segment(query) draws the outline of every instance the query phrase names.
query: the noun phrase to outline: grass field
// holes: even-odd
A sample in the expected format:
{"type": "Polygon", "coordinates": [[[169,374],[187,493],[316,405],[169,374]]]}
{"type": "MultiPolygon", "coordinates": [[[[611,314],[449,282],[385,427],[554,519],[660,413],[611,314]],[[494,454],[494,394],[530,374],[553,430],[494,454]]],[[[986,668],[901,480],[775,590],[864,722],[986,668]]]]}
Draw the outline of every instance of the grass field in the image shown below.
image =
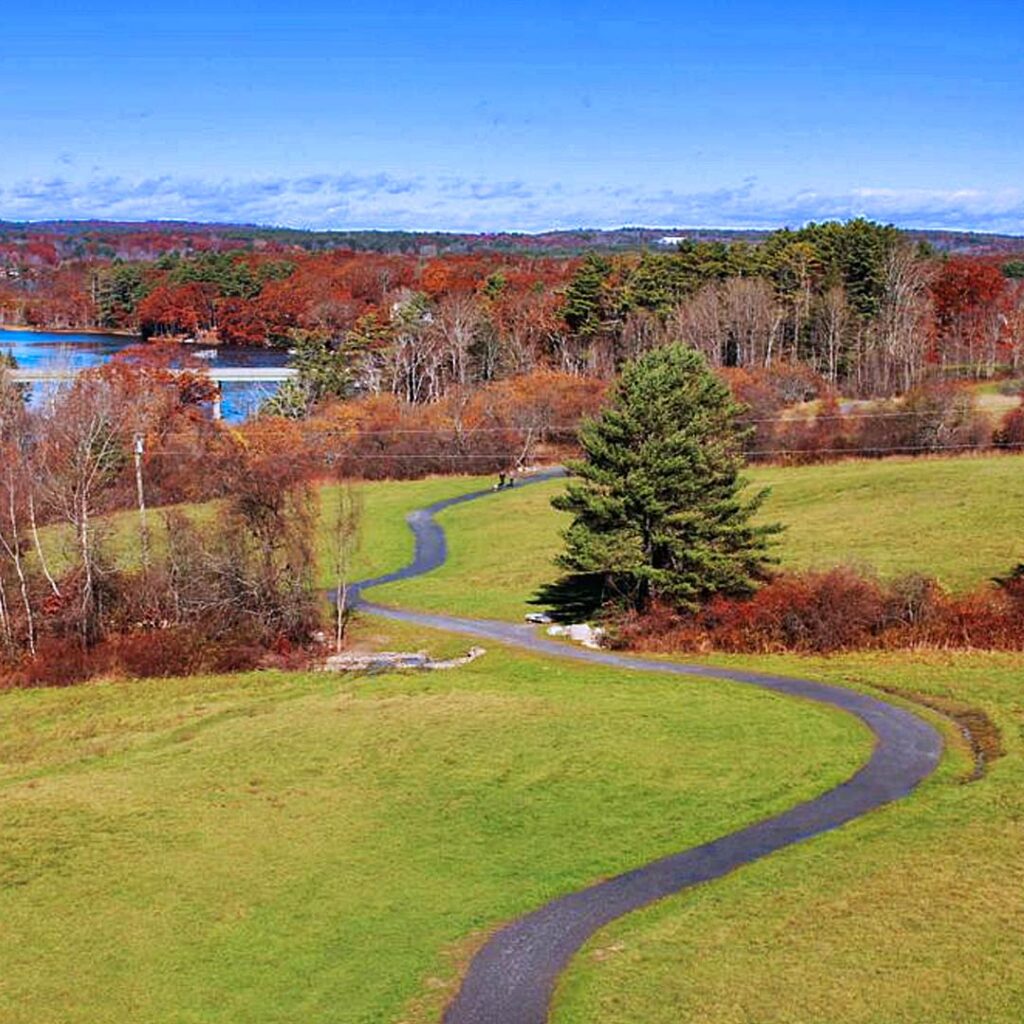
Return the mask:
{"type": "MultiPolygon", "coordinates": [[[[268,674],[94,685],[0,694],[0,1018],[6,1024],[277,1024],[316,1021],[436,1023],[461,965],[485,929],[589,881],[731,830],[828,787],[865,759],[869,739],[855,722],[828,710],[725,683],[631,676],[494,649],[478,662],[449,673],[343,680],[333,676],[268,674]]],[[[725,664],[791,672],[859,687],[884,686],[954,698],[985,710],[1000,728],[1006,753],[982,780],[964,784],[969,759],[954,743],[938,774],[903,802],[609,926],[575,961],[557,991],[554,1024],[1016,1024],[1024,1018],[1024,656],[907,654],[808,658],[720,659],[725,664]]],[[[1024,460],[985,457],[756,470],[752,477],[775,488],[765,514],[790,523],[780,551],[785,565],[872,564],[885,574],[920,569],[938,574],[949,586],[968,587],[1024,558],[1024,460]]],[[[443,513],[452,561],[431,576],[374,591],[375,600],[469,614],[520,618],[558,547],[559,518],[548,505],[555,483],[505,492],[443,513]]],[[[352,576],[372,576],[409,560],[413,544],[403,518],[409,510],[479,486],[480,480],[450,479],[363,486],[362,544],[352,576]]],[[[363,617],[356,628],[362,645],[455,653],[466,641],[363,617]]],[[[134,520],[117,520],[123,559],[133,560],[134,520]]]]}
{"type": "Polygon", "coordinates": [[[609,926],[576,960],[558,990],[553,1024],[673,1024],[687,1020],[735,1024],[1018,1024],[1024,1017],[1024,793],[1024,656],[974,654],[953,656],[919,655],[840,657],[826,660],[757,658],[758,669],[794,671],[855,686],[878,684],[956,698],[981,707],[1000,725],[1007,756],[995,762],[986,778],[964,785],[961,768],[948,761],[940,776],[910,798],[849,825],[609,926]]]}
{"type": "MultiPolygon", "coordinates": [[[[754,486],[772,488],[763,516],[788,526],[777,550],[783,568],[824,568],[843,562],[891,576],[919,570],[933,575],[953,589],[968,589],[1024,560],[1024,458],[1017,455],[939,459],[856,461],[809,467],[760,467],[748,472],[754,486]]],[[[536,588],[558,574],[551,562],[561,546],[559,531],[568,520],[550,508],[550,499],[564,484],[555,481],[500,493],[472,504],[447,510],[439,516],[449,535],[450,561],[432,575],[374,590],[373,599],[397,605],[508,619],[521,619],[536,588]]]]}
{"type": "MultiPolygon", "coordinates": [[[[354,485],[361,506],[360,543],[352,564],[352,578],[369,577],[399,566],[412,559],[413,541],[403,519],[407,513],[424,505],[493,483],[490,477],[443,477],[419,481],[367,482],[354,485]]],[[[108,516],[105,521],[110,548],[119,567],[133,568],[139,565],[139,515],[131,509],[108,516]]],[[[331,586],[330,523],[337,510],[338,487],[329,485],[320,489],[322,528],[317,536],[318,584],[324,587],[331,586]]],[[[41,532],[44,550],[53,570],[58,571],[67,566],[72,549],[70,532],[64,527],[46,527],[41,532]]],[[[166,533],[162,509],[152,509],[147,518],[154,548],[158,551],[164,546],[166,533]]],[[[176,507],[198,522],[211,520],[218,515],[219,503],[210,503],[176,507]]]]}
{"type": "MultiPolygon", "coordinates": [[[[753,486],[772,488],[763,515],[788,526],[776,551],[784,568],[824,568],[843,562],[891,576],[918,570],[932,574],[952,589],[968,589],[1024,560],[1024,456],[972,456],[968,457],[843,462],[824,466],[755,468],[748,472],[753,486]]],[[[521,620],[537,587],[558,575],[552,561],[561,547],[560,531],[568,519],[550,508],[550,498],[565,485],[558,481],[499,492],[480,501],[445,511],[440,517],[449,535],[449,563],[431,576],[374,590],[373,599],[422,609],[521,620]]],[[[415,508],[492,484],[492,477],[444,477],[420,481],[374,482],[354,485],[362,504],[361,542],[352,567],[352,579],[373,576],[410,560],[414,544],[403,517],[415,508]]],[[[112,545],[122,566],[138,564],[138,518],[132,511],[110,517],[112,545]]],[[[337,502],[337,488],[328,485],[321,490],[323,528],[318,538],[319,585],[331,585],[328,526],[337,502]]],[[[67,537],[63,530],[46,530],[48,555],[58,567],[67,537]]],[[[216,504],[188,507],[189,514],[202,518],[217,515],[216,504]]],[[[155,545],[162,544],[162,518],[158,511],[150,513],[155,545]]]]}
{"type": "MultiPolygon", "coordinates": [[[[106,1024],[436,1020],[459,960],[474,935],[563,891],[725,832],[826,788],[851,772],[866,755],[870,739],[858,723],[830,710],[727,683],[670,681],[548,661],[495,649],[469,667],[448,673],[345,680],[334,676],[268,674],[86,685],[67,690],[4,693],[0,733],[0,1015],[5,1024],[106,1024]]],[[[368,623],[369,641],[388,646],[430,643],[449,652],[456,642],[368,623]]]]}

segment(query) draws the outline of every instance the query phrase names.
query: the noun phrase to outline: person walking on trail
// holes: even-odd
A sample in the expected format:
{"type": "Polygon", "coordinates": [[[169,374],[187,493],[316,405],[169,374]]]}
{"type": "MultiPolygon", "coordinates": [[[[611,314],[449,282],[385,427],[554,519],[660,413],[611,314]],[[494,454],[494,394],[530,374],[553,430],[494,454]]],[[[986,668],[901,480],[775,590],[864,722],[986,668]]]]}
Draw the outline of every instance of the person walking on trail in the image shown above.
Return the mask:
{"type": "Polygon", "coordinates": [[[503,489],[506,485],[506,471],[500,471],[498,477],[498,481],[493,490],[498,490],[503,489]]]}

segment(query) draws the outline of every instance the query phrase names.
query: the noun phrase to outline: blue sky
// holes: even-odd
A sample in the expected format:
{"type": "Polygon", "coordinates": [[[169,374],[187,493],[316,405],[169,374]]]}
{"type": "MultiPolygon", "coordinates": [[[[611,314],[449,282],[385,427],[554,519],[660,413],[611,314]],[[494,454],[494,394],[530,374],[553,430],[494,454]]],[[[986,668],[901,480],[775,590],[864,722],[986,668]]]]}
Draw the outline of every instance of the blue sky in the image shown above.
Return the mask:
{"type": "Polygon", "coordinates": [[[202,219],[304,226],[528,231],[577,226],[770,226],[862,214],[905,225],[1024,232],[1024,5],[1019,1],[779,3],[597,2],[582,3],[284,2],[138,4],[54,1],[5,9],[0,68],[0,218],[202,219]]]}

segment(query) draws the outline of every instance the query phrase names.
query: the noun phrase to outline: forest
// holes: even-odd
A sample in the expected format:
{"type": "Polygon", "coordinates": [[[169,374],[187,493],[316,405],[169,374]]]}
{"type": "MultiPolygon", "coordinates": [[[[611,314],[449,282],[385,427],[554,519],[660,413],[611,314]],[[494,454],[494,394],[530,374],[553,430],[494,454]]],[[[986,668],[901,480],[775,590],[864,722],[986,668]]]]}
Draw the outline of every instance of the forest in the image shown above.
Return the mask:
{"type": "Polygon", "coordinates": [[[704,353],[712,365],[755,370],[781,365],[805,367],[845,396],[878,398],[905,393],[930,378],[985,378],[1020,369],[1024,342],[1024,260],[1007,253],[983,256],[951,255],[889,227],[857,219],[773,232],[759,241],[681,241],[670,251],[648,250],[564,258],[491,252],[429,256],[336,249],[317,253],[278,244],[258,249],[167,250],[154,258],[62,258],[55,243],[38,238],[6,247],[0,257],[0,323],[55,329],[80,328],[138,333],[144,338],[195,338],[214,344],[295,346],[296,338],[311,335],[352,355],[358,391],[391,393],[413,403],[439,400],[455,388],[463,389],[543,368],[580,376],[610,378],[623,361],[669,340],[684,340],[704,353]]]}
{"type": "Polygon", "coordinates": [[[593,411],[623,362],[677,339],[696,348],[723,374],[748,410],[748,455],[759,458],[818,459],[849,454],[915,453],[1024,444],[1024,412],[1010,409],[1024,369],[1024,257],[997,245],[983,255],[945,252],[921,237],[864,219],[723,241],[682,239],[669,250],[597,251],[570,257],[482,252],[429,255],[336,248],[320,252],[257,237],[246,249],[210,231],[194,236],[157,227],[119,235],[33,235],[7,242],[0,266],[0,324],[135,333],[149,345],[149,362],[161,362],[159,342],[192,339],[205,345],[278,346],[291,350],[301,378],[284,386],[264,412],[304,422],[314,448],[343,434],[349,441],[335,457],[367,476],[405,476],[526,461],[538,443],[570,439],[581,416],[593,411]],[[62,244],[98,246],[97,238],[147,257],[61,255],[62,244]],[[976,408],[980,380],[1003,393],[996,412],[976,408]]]}

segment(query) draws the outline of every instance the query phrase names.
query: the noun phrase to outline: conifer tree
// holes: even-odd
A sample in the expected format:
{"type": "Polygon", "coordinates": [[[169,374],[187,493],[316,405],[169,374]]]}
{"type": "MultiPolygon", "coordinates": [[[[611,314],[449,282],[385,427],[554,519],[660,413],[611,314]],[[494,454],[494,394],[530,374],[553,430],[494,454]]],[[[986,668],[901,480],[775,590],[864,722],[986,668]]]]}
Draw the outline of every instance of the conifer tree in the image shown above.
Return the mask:
{"type": "Polygon", "coordinates": [[[574,478],[552,504],[573,516],[559,564],[573,573],[601,582],[605,596],[640,610],[656,599],[690,611],[715,594],[741,595],[752,592],[772,561],[767,548],[779,525],[755,525],[752,520],[768,491],[744,496],[742,443],[745,433],[736,423],[742,408],[699,353],[678,343],[655,350],[625,366],[608,409],[584,425],[579,436],[586,457],[569,465],[574,478]]]}
{"type": "Polygon", "coordinates": [[[591,253],[586,256],[567,287],[563,314],[566,322],[572,331],[581,337],[588,338],[598,333],[602,326],[605,283],[611,271],[611,263],[604,257],[591,253]]]}

